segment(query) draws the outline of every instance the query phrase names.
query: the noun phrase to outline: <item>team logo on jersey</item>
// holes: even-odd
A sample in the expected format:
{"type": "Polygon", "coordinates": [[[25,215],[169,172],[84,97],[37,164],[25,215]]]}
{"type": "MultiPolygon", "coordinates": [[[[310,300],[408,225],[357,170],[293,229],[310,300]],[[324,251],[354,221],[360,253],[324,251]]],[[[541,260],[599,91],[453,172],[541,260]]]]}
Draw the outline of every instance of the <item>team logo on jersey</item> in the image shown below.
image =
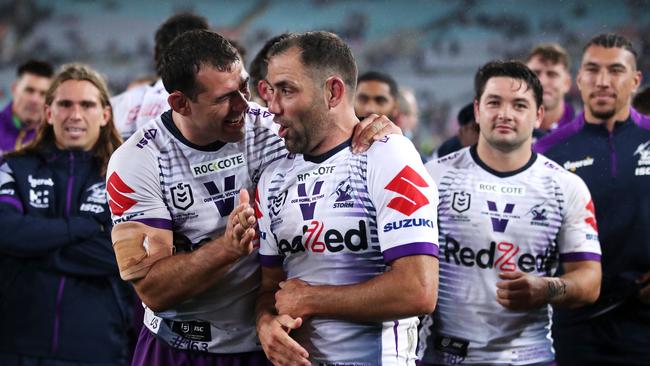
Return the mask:
{"type": "Polygon", "coordinates": [[[452,205],[452,209],[459,213],[462,213],[470,209],[471,201],[471,194],[467,193],[464,190],[459,192],[454,192],[453,196],[452,205]]]}
{"type": "Polygon", "coordinates": [[[337,186],[336,190],[329,196],[335,196],[337,197],[334,204],[333,203],[333,208],[351,208],[355,205],[352,201],[352,188],[348,179],[340,182],[337,186]]]}
{"type": "Polygon", "coordinates": [[[172,202],[173,206],[177,208],[182,210],[186,210],[193,205],[194,199],[191,188],[189,184],[178,183],[177,185],[173,186],[170,190],[172,198],[172,202]]]}
{"type": "Polygon", "coordinates": [[[646,176],[650,175],[650,140],[638,146],[633,156],[639,155],[639,159],[637,163],[637,167],[635,170],[635,176],[646,176]]]}
{"type": "Polygon", "coordinates": [[[214,181],[206,182],[203,183],[210,197],[204,199],[204,202],[214,202],[221,216],[226,217],[233,211],[235,202],[235,196],[237,195],[235,175],[231,175],[224,179],[223,187],[223,191],[219,190],[219,189],[214,181]]]}
{"type": "Polygon", "coordinates": [[[544,206],[546,202],[535,205],[527,212],[527,215],[532,216],[531,225],[542,226],[549,226],[548,219],[547,214],[548,216],[547,210],[544,206]]]}
{"type": "Polygon", "coordinates": [[[121,217],[123,214],[138,202],[128,197],[127,194],[136,192],[132,188],[127,185],[119,176],[116,172],[113,172],[107,182],[107,190],[109,197],[109,206],[113,214],[121,217]]]}
{"type": "Polygon", "coordinates": [[[86,201],[101,204],[107,204],[106,190],[106,186],[104,182],[100,182],[92,185],[85,190],[90,193],[86,199],[86,201]]]}
{"type": "Polygon", "coordinates": [[[308,225],[304,225],[302,229],[302,234],[295,237],[290,240],[284,239],[279,239],[274,234],[280,253],[285,256],[291,253],[308,252],[318,253],[329,252],[335,253],[346,249],[352,252],[358,252],[368,249],[368,242],[366,224],[364,220],[358,220],[358,228],[352,228],[344,232],[333,229],[326,230],[322,221],[313,220],[308,225]]]}
{"type": "Polygon", "coordinates": [[[579,168],[590,166],[594,165],[594,160],[592,157],[588,156],[586,158],[576,161],[568,161],[564,162],[563,167],[567,170],[574,172],[579,168]]]}
{"type": "Polygon", "coordinates": [[[387,206],[407,216],[409,216],[422,207],[428,205],[429,201],[425,195],[420,191],[419,187],[423,188],[428,187],[427,182],[413,169],[409,166],[405,166],[385,187],[386,190],[396,192],[404,197],[393,197],[387,206]]]}
{"type": "Polygon", "coordinates": [[[470,247],[465,247],[451,236],[447,235],[442,249],[444,253],[444,260],[448,263],[470,267],[477,266],[482,269],[490,269],[495,268],[501,271],[508,272],[512,272],[519,270],[529,273],[536,270],[540,272],[547,272],[552,263],[551,248],[546,248],[544,252],[539,254],[524,253],[520,254],[521,249],[519,246],[509,242],[498,242],[492,241],[487,248],[476,250],[470,247]]]}
{"type": "Polygon", "coordinates": [[[233,169],[245,165],[245,159],[243,153],[237,154],[221,158],[206,162],[191,165],[190,167],[193,177],[199,177],[209,175],[218,172],[233,169]]]}
{"type": "Polygon", "coordinates": [[[307,194],[306,185],[305,183],[298,183],[297,190],[299,198],[291,200],[292,204],[298,203],[299,204],[303,220],[312,220],[314,216],[315,207],[318,200],[324,197],[325,195],[320,193],[324,182],[320,180],[315,182],[310,196],[307,194]]]}
{"type": "Polygon", "coordinates": [[[482,212],[483,214],[487,214],[490,218],[492,226],[494,232],[498,232],[502,233],[505,232],[508,223],[510,219],[518,219],[518,216],[513,215],[515,205],[510,203],[506,204],[502,213],[498,210],[496,202],[492,201],[487,201],[488,212],[482,212]]]}
{"type": "Polygon", "coordinates": [[[49,206],[50,191],[54,185],[52,178],[35,178],[30,174],[28,177],[28,182],[30,186],[29,193],[29,203],[32,207],[39,208],[48,208],[49,206]]]}

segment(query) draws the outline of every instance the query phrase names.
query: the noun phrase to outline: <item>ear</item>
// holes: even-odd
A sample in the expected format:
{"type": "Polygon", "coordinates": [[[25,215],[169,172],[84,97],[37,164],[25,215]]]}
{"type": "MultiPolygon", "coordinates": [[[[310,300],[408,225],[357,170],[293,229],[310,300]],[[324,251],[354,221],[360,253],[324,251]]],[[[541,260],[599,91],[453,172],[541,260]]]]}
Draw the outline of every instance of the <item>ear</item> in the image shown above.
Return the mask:
{"type": "Polygon", "coordinates": [[[571,74],[568,70],[565,76],[565,80],[564,84],[565,90],[564,88],[565,93],[567,93],[569,92],[571,88],[572,80],[571,74]]]}
{"type": "Polygon", "coordinates": [[[643,78],[642,75],[641,71],[636,70],[638,71],[635,72],[634,81],[634,87],[632,91],[633,93],[637,93],[636,92],[641,83],[643,78]]]}
{"type": "Polygon", "coordinates": [[[11,86],[11,90],[12,96],[15,96],[16,89],[17,85],[17,81],[13,81],[15,82],[12,82],[11,86]]]}
{"type": "Polygon", "coordinates": [[[189,102],[189,98],[179,91],[174,91],[169,95],[168,99],[168,103],[172,109],[174,111],[184,116],[188,116],[191,115],[191,107],[189,102]]]}
{"type": "Polygon", "coordinates": [[[257,92],[260,98],[261,99],[268,105],[267,96],[266,96],[268,88],[267,89],[267,84],[265,80],[259,80],[256,86],[257,92]]]}
{"type": "Polygon", "coordinates": [[[51,119],[52,113],[51,106],[46,104],[44,107],[45,115],[45,119],[48,124],[53,125],[52,121],[51,123],[51,119]]]}
{"type": "Polygon", "coordinates": [[[579,90],[581,91],[582,72],[583,71],[579,70],[576,76],[576,85],[578,89],[579,90]]]}
{"type": "Polygon", "coordinates": [[[326,101],[329,109],[334,108],[339,105],[345,96],[346,88],[345,84],[341,78],[337,76],[332,76],[327,79],[325,84],[326,88],[326,101]]]}
{"type": "Polygon", "coordinates": [[[112,110],[110,106],[105,106],[103,109],[103,118],[104,116],[102,123],[100,123],[101,128],[102,127],[106,126],[112,114],[112,110]]]}
{"type": "Polygon", "coordinates": [[[545,114],[545,110],[543,105],[540,105],[540,106],[537,111],[536,116],[537,119],[536,120],[534,124],[534,128],[539,128],[543,120],[545,114]]]}
{"type": "Polygon", "coordinates": [[[479,101],[475,99],[473,103],[474,105],[474,118],[477,123],[478,123],[479,117],[478,119],[479,113],[479,101]]]}

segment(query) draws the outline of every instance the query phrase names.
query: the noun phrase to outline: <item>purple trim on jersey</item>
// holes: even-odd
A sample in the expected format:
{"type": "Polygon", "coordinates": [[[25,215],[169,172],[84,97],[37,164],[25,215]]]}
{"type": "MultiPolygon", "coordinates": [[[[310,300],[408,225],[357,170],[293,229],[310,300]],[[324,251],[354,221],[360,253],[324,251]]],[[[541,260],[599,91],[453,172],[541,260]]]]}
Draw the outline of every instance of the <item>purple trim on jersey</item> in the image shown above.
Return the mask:
{"type": "Polygon", "coordinates": [[[202,366],[272,366],[271,362],[266,359],[264,352],[260,351],[254,352],[226,354],[217,354],[201,352],[190,352],[172,348],[160,341],[144,326],[140,333],[131,365],[134,366],[147,366],[154,365],[177,366],[185,365],[202,366]]]}
{"type": "Polygon", "coordinates": [[[397,357],[399,357],[398,344],[398,330],[399,322],[400,321],[396,320],[394,322],[393,330],[395,342],[395,348],[397,357]]]}
{"type": "Polygon", "coordinates": [[[611,152],[610,157],[610,171],[611,177],[616,177],[617,175],[617,159],[616,148],[613,133],[609,131],[608,140],[608,144],[611,152]]]}
{"type": "Polygon", "coordinates": [[[383,252],[384,262],[389,263],[399,258],[407,256],[418,255],[430,255],[438,258],[439,247],[435,244],[430,242],[415,242],[401,245],[393,248],[388,249],[383,252]]]}
{"type": "Polygon", "coordinates": [[[161,229],[172,230],[172,221],[167,219],[148,218],[146,219],[135,219],[131,221],[138,222],[139,222],[151,227],[161,229]]]}
{"type": "Polygon", "coordinates": [[[61,309],[61,305],[65,283],[65,277],[62,276],[60,280],[59,286],[57,292],[55,307],[54,321],[53,326],[53,334],[51,348],[52,353],[56,353],[58,349],[59,343],[59,333],[60,327],[61,309]]]}
{"type": "Polygon", "coordinates": [[[565,125],[570,123],[574,119],[575,115],[575,114],[574,110],[571,104],[565,101],[565,106],[564,111],[562,116],[557,122],[557,126],[558,128],[565,125]]]}
{"type": "Polygon", "coordinates": [[[630,112],[632,119],[639,127],[650,130],[650,116],[642,114],[633,108],[632,107],[630,112]]]}
{"type": "Polygon", "coordinates": [[[24,213],[24,209],[20,200],[14,197],[10,196],[0,196],[0,202],[3,202],[11,205],[17,208],[20,213],[24,213]]]}
{"type": "Polygon", "coordinates": [[[67,182],[66,204],[65,209],[65,216],[68,217],[70,216],[71,203],[72,197],[72,190],[74,186],[75,175],[74,174],[74,155],[71,150],[69,153],[69,165],[70,163],[69,172],[69,176],[67,182]]]}
{"type": "Polygon", "coordinates": [[[600,254],[589,252],[575,252],[573,253],[560,254],[559,258],[561,262],[567,262],[588,261],[595,261],[600,262],[601,258],[600,254]]]}
{"type": "Polygon", "coordinates": [[[533,151],[539,153],[543,154],[551,148],[578,133],[584,125],[585,121],[583,112],[581,112],[573,121],[560,127],[541,138],[533,145],[533,151]]]}
{"type": "Polygon", "coordinates": [[[284,257],[279,255],[265,255],[259,254],[259,261],[261,265],[261,266],[268,267],[278,267],[283,265],[284,257]]]}

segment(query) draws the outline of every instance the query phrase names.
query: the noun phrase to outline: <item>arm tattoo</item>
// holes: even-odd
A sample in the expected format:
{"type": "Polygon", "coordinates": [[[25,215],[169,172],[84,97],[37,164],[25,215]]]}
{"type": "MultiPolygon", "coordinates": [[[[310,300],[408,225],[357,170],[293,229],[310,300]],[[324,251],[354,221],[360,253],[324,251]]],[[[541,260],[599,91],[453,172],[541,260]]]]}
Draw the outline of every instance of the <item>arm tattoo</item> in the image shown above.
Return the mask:
{"type": "Polygon", "coordinates": [[[563,280],[559,278],[555,278],[548,282],[547,294],[546,295],[546,300],[549,301],[555,298],[560,297],[566,295],[566,284],[563,280]]]}

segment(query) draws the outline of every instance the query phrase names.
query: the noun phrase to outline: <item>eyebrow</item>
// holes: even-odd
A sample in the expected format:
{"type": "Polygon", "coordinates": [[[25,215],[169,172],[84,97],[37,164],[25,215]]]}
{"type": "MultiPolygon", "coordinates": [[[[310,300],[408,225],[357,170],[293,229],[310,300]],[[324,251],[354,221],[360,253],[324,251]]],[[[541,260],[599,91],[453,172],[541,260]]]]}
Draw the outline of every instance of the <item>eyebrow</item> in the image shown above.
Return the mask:
{"type": "Polygon", "coordinates": [[[585,67],[591,66],[604,67],[610,68],[613,67],[618,67],[627,68],[627,66],[626,65],[619,62],[614,63],[610,64],[604,65],[594,62],[587,62],[582,66],[585,67]]]}

